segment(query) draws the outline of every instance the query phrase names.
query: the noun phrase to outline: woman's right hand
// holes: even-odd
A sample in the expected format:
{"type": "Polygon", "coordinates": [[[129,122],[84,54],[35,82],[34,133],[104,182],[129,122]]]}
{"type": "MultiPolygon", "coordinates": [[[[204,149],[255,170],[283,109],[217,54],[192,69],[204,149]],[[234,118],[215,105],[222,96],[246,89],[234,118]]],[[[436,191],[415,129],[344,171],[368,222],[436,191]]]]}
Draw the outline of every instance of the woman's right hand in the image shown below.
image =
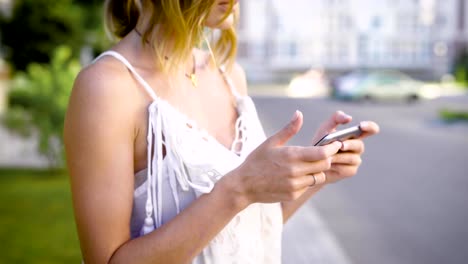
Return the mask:
{"type": "Polygon", "coordinates": [[[325,176],[323,172],[331,168],[331,156],[338,152],[341,146],[341,142],[337,142],[323,146],[286,146],[287,141],[291,139],[301,129],[303,122],[302,112],[296,111],[290,123],[274,135],[270,137],[249,155],[241,166],[234,170],[231,179],[231,187],[235,190],[236,194],[241,196],[246,205],[257,202],[270,203],[295,200],[299,197],[311,186],[321,184],[325,182],[325,176]]]}

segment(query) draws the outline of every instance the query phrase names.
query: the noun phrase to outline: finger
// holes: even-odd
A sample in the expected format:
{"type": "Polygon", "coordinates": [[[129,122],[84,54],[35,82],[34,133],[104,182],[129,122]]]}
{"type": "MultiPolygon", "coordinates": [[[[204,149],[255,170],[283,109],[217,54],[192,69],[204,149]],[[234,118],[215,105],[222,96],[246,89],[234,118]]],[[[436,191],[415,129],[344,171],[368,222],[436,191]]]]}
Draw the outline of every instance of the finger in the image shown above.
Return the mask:
{"type": "Polygon", "coordinates": [[[288,201],[295,200],[301,197],[305,192],[309,190],[310,187],[312,187],[323,184],[326,182],[326,177],[325,173],[321,172],[321,173],[310,175],[305,176],[300,179],[296,179],[295,188],[295,189],[288,193],[285,200],[288,201]]]}
{"type": "Polygon", "coordinates": [[[298,154],[299,159],[306,162],[312,162],[326,159],[330,157],[338,152],[342,146],[342,142],[335,141],[335,142],[322,146],[313,146],[298,148],[299,153],[298,154]]]}
{"type": "Polygon", "coordinates": [[[337,164],[333,166],[333,167],[330,171],[334,172],[332,173],[340,176],[338,177],[341,179],[342,179],[350,177],[356,175],[358,171],[359,167],[360,166],[349,165],[341,164],[337,164]]]}
{"type": "Polygon", "coordinates": [[[326,177],[324,173],[322,172],[318,172],[320,173],[316,173],[309,175],[307,175],[293,179],[294,189],[296,191],[313,186],[322,184],[326,181],[326,177]]]}
{"type": "Polygon", "coordinates": [[[336,111],[331,117],[320,125],[318,129],[316,134],[319,136],[323,136],[331,132],[335,131],[337,126],[351,122],[352,118],[351,116],[346,114],[342,111],[336,111]]]}
{"type": "Polygon", "coordinates": [[[360,123],[360,127],[363,132],[360,138],[364,138],[369,136],[374,135],[380,132],[380,128],[378,124],[374,122],[370,121],[363,121],[361,122],[360,123]]]}
{"type": "Polygon", "coordinates": [[[316,179],[315,185],[320,185],[325,183],[326,181],[326,177],[325,173],[321,172],[319,173],[314,175],[315,177],[315,181],[316,179]]]}
{"type": "Polygon", "coordinates": [[[297,191],[315,185],[317,181],[314,173],[310,175],[306,175],[292,179],[292,181],[294,185],[294,191],[297,191]]]}
{"type": "Polygon", "coordinates": [[[296,165],[292,171],[291,172],[290,177],[297,178],[304,177],[304,175],[310,175],[322,172],[330,169],[332,164],[332,159],[330,156],[329,158],[317,161],[311,162],[302,162],[296,165]]]}
{"type": "Polygon", "coordinates": [[[360,139],[352,139],[350,140],[346,140],[342,142],[342,146],[340,149],[341,152],[350,152],[357,153],[361,154],[364,153],[365,147],[364,142],[360,139]]]}
{"type": "Polygon", "coordinates": [[[342,152],[335,155],[331,158],[332,160],[332,166],[342,165],[346,165],[359,166],[362,162],[361,156],[358,154],[353,153],[349,152],[342,152]]]}
{"type": "Polygon", "coordinates": [[[303,116],[301,112],[300,111],[296,111],[291,121],[283,128],[275,134],[266,140],[265,144],[270,144],[274,146],[279,146],[283,145],[295,135],[298,133],[302,126],[303,122],[303,116]]]}

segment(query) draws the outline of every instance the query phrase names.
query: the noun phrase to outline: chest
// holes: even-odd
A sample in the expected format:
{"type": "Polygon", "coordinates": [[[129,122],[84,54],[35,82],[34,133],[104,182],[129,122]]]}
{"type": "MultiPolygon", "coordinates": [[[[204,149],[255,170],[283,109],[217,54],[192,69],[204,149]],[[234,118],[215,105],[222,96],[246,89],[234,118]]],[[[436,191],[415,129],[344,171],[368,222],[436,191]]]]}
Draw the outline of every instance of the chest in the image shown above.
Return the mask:
{"type": "MultiPolygon", "coordinates": [[[[155,89],[157,94],[175,110],[191,121],[184,124],[191,129],[194,125],[198,129],[204,130],[212,137],[227,148],[230,148],[235,136],[235,125],[238,115],[233,96],[229,88],[221,77],[205,76],[201,75],[197,87],[193,87],[187,79],[186,85],[176,91],[172,91],[168,89],[155,89]]],[[[139,106],[139,114],[136,121],[136,131],[134,153],[135,172],[146,168],[148,117],[147,107],[151,102],[144,100],[139,106]]],[[[161,87],[155,79],[153,87],[161,87]]]]}

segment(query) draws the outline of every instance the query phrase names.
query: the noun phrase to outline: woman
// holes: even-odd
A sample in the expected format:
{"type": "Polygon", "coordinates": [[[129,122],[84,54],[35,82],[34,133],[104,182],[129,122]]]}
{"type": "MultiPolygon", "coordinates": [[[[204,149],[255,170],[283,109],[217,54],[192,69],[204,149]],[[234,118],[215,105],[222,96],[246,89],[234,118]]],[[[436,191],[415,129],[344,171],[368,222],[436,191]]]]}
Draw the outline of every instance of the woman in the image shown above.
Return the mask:
{"type": "MultiPolygon", "coordinates": [[[[360,164],[364,145],[360,138],[318,147],[286,146],[288,140],[300,130],[304,118],[298,110],[289,124],[270,138],[265,137],[252,101],[247,95],[245,75],[241,67],[233,62],[235,53],[235,35],[233,30],[239,6],[237,0],[140,0],[108,0],[105,5],[109,29],[119,39],[118,43],[81,71],[75,81],[65,122],[65,144],[70,175],[75,216],[82,253],[85,263],[280,263],[282,225],[297,209],[323,186],[355,174],[360,164]],[[206,43],[206,49],[196,49],[206,32],[206,27],[221,32],[206,43]]],[[[338,111],[316,132],[315,139],[350,121],[351,117],[338,111]]],[[[361,123],[365,136],[378,133],[378,126],[373,122],[361,123]]]]}

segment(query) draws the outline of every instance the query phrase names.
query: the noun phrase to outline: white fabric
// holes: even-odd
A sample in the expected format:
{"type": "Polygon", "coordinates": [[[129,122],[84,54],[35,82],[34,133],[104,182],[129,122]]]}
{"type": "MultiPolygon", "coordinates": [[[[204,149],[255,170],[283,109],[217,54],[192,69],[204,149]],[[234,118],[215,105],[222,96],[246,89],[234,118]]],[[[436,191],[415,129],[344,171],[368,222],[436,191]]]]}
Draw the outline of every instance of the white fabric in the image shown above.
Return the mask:
{"type": "MultiPolygon", "coordinates": [[[[107,55],[114,57],[123,63],[154,100],[148,107],[148,168],[135,174],[135,185],[133,209],[131,220],[132,238],[144,235],[160,227],[170,220],[202,194],[209,193],[221,177],[241,164],[249,153],[265,140],[265,134],[259,121],[253,101],[247,96],[239,96],[223,68],[219,70],[236,98],[238,116],[235,126],[235,138],[230,150],[205,131],[199,128],[197,124],[164,100],[156,96],[155,92],[122,55],[114,51],[106,51],[95,60],[107,55]],[[163,158],[163,146],[166,150],[163,158]]],[[[252,204],[233,218],[229,223],[192,262],[197,264],[224,263],[276,264],[281,262],[281,248],[282,216],[280,203],[274,204],[252,204]]]]}

